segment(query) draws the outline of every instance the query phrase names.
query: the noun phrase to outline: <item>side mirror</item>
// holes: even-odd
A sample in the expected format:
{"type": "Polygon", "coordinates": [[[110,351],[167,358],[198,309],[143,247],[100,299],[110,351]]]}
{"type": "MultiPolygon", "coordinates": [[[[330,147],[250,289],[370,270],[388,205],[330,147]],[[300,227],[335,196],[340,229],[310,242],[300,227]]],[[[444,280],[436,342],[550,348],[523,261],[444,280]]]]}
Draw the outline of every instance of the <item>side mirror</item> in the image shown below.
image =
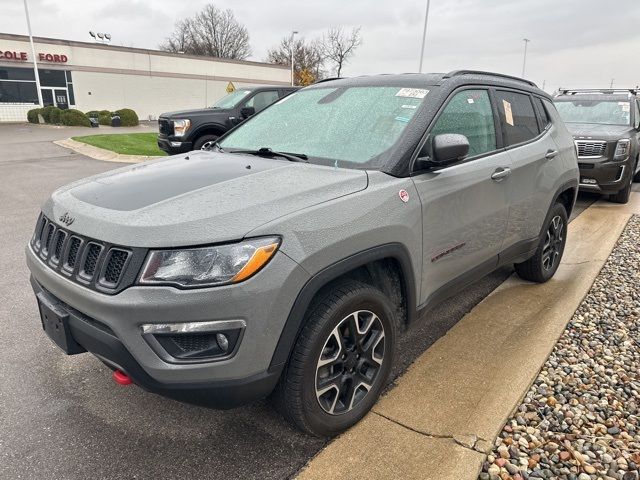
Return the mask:
{"type": "Polygon", "coordinates": [[[463,160],[469,154],[469,142],[466,136],[459,134],[439,134],[433,138],[433,158],[430,159],[432,164],[439,167],[446,166],[463,160]]]}
{"type": "Polygon", "coordinates": [[[243,107],[240,112],[242,117],[245,118],[247,118],[255,114],[255,108],[253,107],[243,107]]]}

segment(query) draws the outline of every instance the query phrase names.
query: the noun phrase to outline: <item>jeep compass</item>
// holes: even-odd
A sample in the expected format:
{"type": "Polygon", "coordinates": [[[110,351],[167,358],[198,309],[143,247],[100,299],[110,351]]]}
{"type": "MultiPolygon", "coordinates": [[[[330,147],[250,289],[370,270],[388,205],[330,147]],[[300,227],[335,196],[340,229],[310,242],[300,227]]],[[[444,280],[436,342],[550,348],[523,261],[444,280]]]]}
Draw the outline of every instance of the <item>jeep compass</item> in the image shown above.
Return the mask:
{"type": "Polygon", "coordinates": [[[445,74],[414,74],[370,76],[319,83],[286,96],[220,138],[211,151],[197,151],[121,168],[76,182],[55,191],[43,207],[26,253],[44,332],[67,354],[90,352],[114,370],[114,378],[178,400],[226,409],[270,395],[281,412],[302,430],[320,436],[331,436],[353,425],[371,409],[389,379],[400,335],[409,334],[408,325],[428,318],[430,307],[501,265],[513,264],[522,279],[544,283],[554,275],[563,256],[569,217],[578,191],[578,165],[573,141],[549,96],[527,80],[487,72],[456,71],[445,74]]]}

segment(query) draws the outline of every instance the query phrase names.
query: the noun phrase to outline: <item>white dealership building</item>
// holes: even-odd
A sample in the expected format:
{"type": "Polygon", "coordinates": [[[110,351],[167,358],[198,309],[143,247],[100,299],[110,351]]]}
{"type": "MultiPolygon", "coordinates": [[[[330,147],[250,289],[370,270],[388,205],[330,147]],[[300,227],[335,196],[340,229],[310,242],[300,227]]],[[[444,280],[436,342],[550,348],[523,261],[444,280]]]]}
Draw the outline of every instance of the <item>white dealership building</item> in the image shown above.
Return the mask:
{"type": "MultiPolygon", "coordinates": [[[[123,108],[133,108],[142,120],[156,119],[162,112],[209,106],[225,94],[230,82],[236,87],[259,84],[286,85],[290,83],[290,71],[288,67],[256,62],[222,59],[103,44],[34,37],[34,43],[44,105],[56,105],[62,108],[75,108],[85,112],[91,110],[115,110],[123,108]]],[[[37,106],[38,100],[31,48],[27,36],[0,33],[0,122],[26,121],[26,112],[37,106]]]]}

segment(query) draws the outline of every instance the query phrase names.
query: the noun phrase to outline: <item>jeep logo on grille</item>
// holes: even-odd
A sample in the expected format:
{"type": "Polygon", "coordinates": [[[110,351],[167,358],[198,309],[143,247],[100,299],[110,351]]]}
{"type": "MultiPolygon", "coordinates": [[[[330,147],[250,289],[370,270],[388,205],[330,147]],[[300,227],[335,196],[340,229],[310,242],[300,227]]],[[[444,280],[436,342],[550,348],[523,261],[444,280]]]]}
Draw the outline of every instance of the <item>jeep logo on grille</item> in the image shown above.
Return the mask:
{"type": "Polygon", "coordinates": [[[75,220],[75,218],[70,216],[67,211],[64,214],[59,217],[59,221],[63,223],[67,226],[70,226],[75,220]]]}

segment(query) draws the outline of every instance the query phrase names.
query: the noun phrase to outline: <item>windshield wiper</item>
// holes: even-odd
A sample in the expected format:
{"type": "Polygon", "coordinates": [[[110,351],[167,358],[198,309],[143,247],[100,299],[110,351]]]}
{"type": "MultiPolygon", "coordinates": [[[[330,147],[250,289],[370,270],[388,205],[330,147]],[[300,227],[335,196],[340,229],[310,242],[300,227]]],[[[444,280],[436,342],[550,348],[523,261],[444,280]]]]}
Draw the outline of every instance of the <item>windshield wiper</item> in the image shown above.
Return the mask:
{"type": "Polygon", "coordinates": [[[273,157],[281,157],[294,162],[303,162],[308,163],[308,157],[306,154],[298,153],[283,152],[275,151],[267,147],[263,147],[256,150],[252,150],[248,149],[244,150],[231,150],[227,153],[234,153],[247,154],[266,157],[270,158],[273,157]]]}

